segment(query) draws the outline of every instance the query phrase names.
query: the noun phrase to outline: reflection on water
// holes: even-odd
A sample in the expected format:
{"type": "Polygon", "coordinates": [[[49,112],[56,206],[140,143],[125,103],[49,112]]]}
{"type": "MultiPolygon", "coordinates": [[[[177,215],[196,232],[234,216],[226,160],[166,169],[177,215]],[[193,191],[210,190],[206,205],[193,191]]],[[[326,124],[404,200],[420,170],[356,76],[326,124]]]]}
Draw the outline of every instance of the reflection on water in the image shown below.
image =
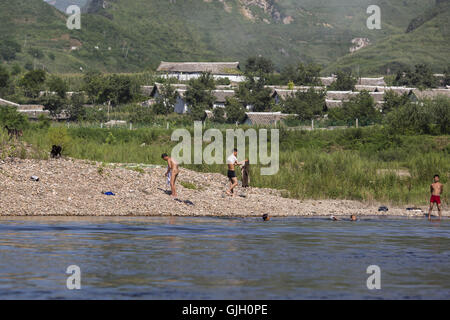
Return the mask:
{"type": "Polygon", "coordinates": [[[366,219],[356,222],[337,222],[316,218],[276,218],[267,223],[255,218],[233,219],[172,217],[168,218],[131,217],[85,218],[74,217],[54,218],[5,218],[0,218],[0,299],[100,299],[278,299],[403,298],[444,299],[450,297],[450,220],[429,223],[424,219],[366,219]],[[66,290],[66,267],[77,264],[81,269],[81,290],[66,290]],[[367,290],[367,266],[376,264],[381,268],[381,290],[367,290]]]}

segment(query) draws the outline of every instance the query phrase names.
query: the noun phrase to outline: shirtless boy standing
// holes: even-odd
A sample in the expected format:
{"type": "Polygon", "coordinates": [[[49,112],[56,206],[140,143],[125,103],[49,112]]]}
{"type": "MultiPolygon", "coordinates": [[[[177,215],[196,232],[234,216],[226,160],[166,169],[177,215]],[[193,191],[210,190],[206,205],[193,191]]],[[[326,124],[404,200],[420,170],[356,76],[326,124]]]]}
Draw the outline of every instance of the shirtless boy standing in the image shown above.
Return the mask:
{"type": "Polygon", "coordinates": [[[171,196],[173,197],[177,197],[177,195],[175,185],[176,180],[179,173],[178,163],[174,159],[170,157],[165,153],[163,154],[162,155],[162,159],[163,159],[168,162],[168,168],[166,173],[165,174],[166,177],[170,177],[171,196]]]}
{"type": "Polygon", "coordinates": [[[236,165],[240,166],[246,163],[244,162],[246,161],[238,162],[237,159],[237,148],[233,149],[233,152],[227,159],[228,172],[227,175],[230,181],[230,188],[225,192],[229,195],[232,196],[236,195],[234,193],[234,189],[237,185],[238,183],[236,175],[235,168],[236,165]]]}
{"type": "Polygon", "coordinates": [[[435,202],[437,205],[439,216],[439,220],[441,220],[441,204],[440,195],[442,194],[443,190],[443,184],[439,182],[439,175],[436,174],[434,177],[434,182],[430,185],[430,189],[431,195],[430,202],[429,214],[428,216],[430,221],[431,219],[431,213],[433,209],[435,202]]]}

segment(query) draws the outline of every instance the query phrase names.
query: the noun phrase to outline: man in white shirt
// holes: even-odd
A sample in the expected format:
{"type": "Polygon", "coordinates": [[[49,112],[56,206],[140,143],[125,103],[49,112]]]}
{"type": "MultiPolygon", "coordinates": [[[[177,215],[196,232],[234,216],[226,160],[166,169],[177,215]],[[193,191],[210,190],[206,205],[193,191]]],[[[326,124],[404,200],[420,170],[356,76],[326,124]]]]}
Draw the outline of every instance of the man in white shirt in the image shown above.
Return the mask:
{"type": "Polygon", "coordinates": [[[228,172],[227,175],[230,181],[230,186],[229,190],[226,191],[227,194],[231,196],[235,196],[234,192],[234,188],[236,187],[238,183],[235,170],[235,165],[242,166],[245,162],[246,161],[238,162],[237,159],[237,148],[233,149],[233,152],[227,159],[228,172]]]}

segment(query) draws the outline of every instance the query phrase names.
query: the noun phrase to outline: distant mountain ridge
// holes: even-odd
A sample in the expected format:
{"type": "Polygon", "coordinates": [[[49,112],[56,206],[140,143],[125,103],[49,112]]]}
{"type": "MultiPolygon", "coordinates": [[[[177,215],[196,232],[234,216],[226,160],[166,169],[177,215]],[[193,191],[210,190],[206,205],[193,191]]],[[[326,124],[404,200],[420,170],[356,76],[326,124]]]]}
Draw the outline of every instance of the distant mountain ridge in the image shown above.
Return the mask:
{"type": "Polygon", "coordinates": [[[436,0],[436,5],[433,7],[427,10],[423,13],[411,21],[406,31],[408,33],[413,31],[428,21],[429,21],[441,13],[447,10],[449,5],[450,5],[450,0],[436,0]]]}
{"type": "Polygon", "coordinates": [[[434,6],[435,0],[341,0],[337,3],[323,0],[80,0],[15,0],[16,5],[8,1],[0,4],[0,19],[9,22],[0,24],[1,38],[7,34],[26,46],[17,58],[20,63],[36,62],[51,71],[72,72],[89,69],[108,71],[132,72],[156,67],[160,61],[244,61],[248,56],[259,55],[271,58],[279,69],[288,64],[299,62],[314,62],[328,66],[347,55],[357,39],[363,39],[364,47],[354,54],[370,49],[396,36],[404,35],[411,20],[434,6]],[[62,12],[71,4],[80,5],[83,10],[81,30],[68,30],[65,25],[66,16],[62,12]],[[382,9],[382,30],[369,30],[366,26],[367,15],[366,10],[370,4],[378,4],[382,9]],[[45,52],[44,58],[36,59],[27,54],[27,47],[37,47],[45,52]],[[55,6],[59,11],[52,8],[48,4],[55,6]]]}
{"type": "Polygon", "coordinates": [[[405,33],[392,36],[381,42],[340,58],[335,62],[329,65],[324,71],[330,72],[339,68],[344,68],[353,70],[357,70],[363,74],[380,74],[393,73],[400,68],[411,67],[416,64],[423,63],[431,65],[435,72],[442,73],[444,69],[450,65],[450,0],[437,0],[435,6],[422,13],[417,17],[411,20],[405,33]]]}

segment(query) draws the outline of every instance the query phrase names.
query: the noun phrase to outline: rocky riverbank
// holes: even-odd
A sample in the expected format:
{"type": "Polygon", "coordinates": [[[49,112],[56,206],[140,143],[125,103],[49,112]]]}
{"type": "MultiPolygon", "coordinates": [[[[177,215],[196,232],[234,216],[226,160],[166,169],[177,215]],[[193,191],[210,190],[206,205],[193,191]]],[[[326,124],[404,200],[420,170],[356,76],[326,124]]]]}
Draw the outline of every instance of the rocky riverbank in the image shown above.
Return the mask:
{"type": "MultiPolygon", "coordinates": [[[[78,216],[167,216],[171,215],[186,216],[260,216],[265,213],[275,216],[291,216],[370,215],[423,216],[424,212],[407,210],[403,207],[389,208],[389,212],[378,212],[378,207],[383,204],[373,203],[372,204],[346,200],[300,200],[283,198],[278,190],[255,188],[238,188],[237,196],[233,198],[224,195],[228,182],[226,176],[216,173],[199,173],[182,168],[178,180],[179,197],[176,201],[170,197],[164,175],[165,167],[126,167],[119,164],[104,165],[95,162],[71,159],[39,160],[10,158],[0,162],[0,216],[43,216],[47,215],[78,216]],[[40,179],[37,181],[31,179],[32,175],[40,179]],[[105,195],[104,192],[111,192],[116,195],[105,195]]],[[[445,210],[443,215],[449,215],[445,210]]]]}

